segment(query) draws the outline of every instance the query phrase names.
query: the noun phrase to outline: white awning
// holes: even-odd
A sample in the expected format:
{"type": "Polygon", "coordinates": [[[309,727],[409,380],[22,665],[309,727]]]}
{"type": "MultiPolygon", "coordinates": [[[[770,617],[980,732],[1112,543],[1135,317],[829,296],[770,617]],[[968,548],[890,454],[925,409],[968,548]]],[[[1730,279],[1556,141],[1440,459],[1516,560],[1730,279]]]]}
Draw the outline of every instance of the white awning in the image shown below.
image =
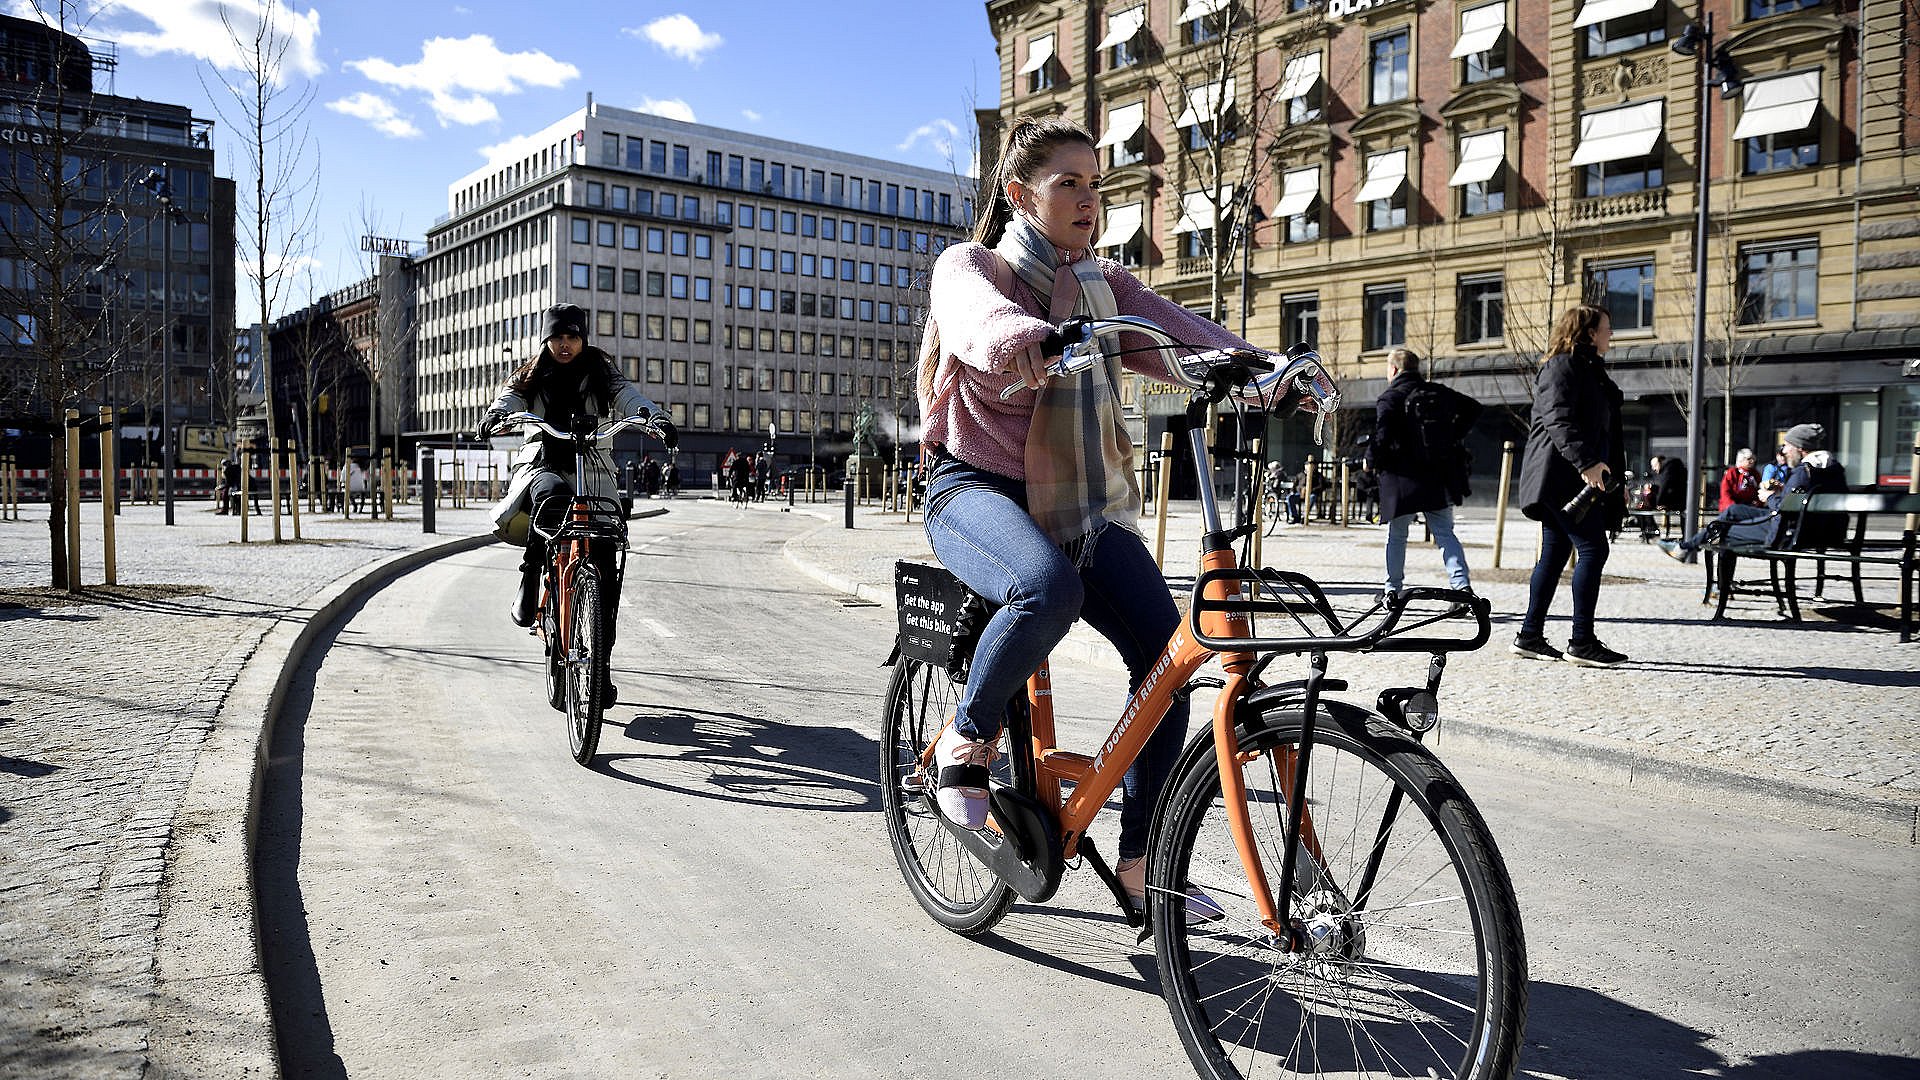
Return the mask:
{"type": "Polygon", "coordinates": [[[1581,115],[1579,143],[1570,165],[1580,166],[1644,156],[1650,153],[1662,133],[1664,101],[1654,100],[1581,115]]]}
{"type": "Polygon", "coordinates": [[[1285,101],[1304,96],[1310,92],[1321,78],[1321,53],[1315,52],[1291,58],[1288,62],[1275,99],[1285,101]]]}
{"type": "Polygon", "coordinates": [[[1274,211],[1273,217],[1283,219],[1304,213],[1320,196],[1319,166],[1315,165],[1288,171],[1283,174],[1282,196],[1274,211]]]}
{"type": "Polygon", "coordinates": [[[1820,69],[1749,81],[1743,87],[1742,115],[1732,135],[1736,139],[1754,138],[1776,133],[1805,130],[1811,123],[1820,103],[1820,69]]]}
{"type": "Polygon", "coordinates": [[[1455,59],[1477,55],[1491,50],[1505,32],[1505,3],[1501,2],[1469,9],[1461,13],[1460,34],[1450,54],[1455,59]]]}
{"type": "Polygon", "coordinates": [[[1356,196],[1356,203],[1363,204],[1373,201],[1390,198],[1396,194],[1406,179],[1408,150],[1398,149],[1367,156],[1365,180],[1356,196]]]}
{"type": "Polygon", "coordinates": [[[1095,148],[1125,145],[1144,125],[1144,102],[1136,102],[1131,104],[1112,107],[1108,115],[1108,125],[1095,148]]]}
{"type": "MultiPolygon", "coordinates": [[[[1195,232],[1212,228],[1215,202],[1209,199],[1205,192],[1191,192],[1182,195],[1182,214],[1175,227],[1175,233],[1195,232]]],[[[1235,190],[1233,185],[1225,185],[1218,190],[1218,205],[1224,209],[1232,205],[1235,190]]]]}
{"type": "Polygon", "coordinates": [[[1176,21],[1182,24],[1217,13],[1228,5],[1232,0],[1190,0],[1176,21]]]}
{"type": "Polygon", "coordinates": [[[1603,21],[1641,13],[1650,10],[1657,4],[1659,0],[1588,0],[1581,9],[1573,25],[1575,29],[1586,27],[1603,21]]]}
{"type": "Polygon", "coordinates": [[[1505,150],[1505,132],[1503,128],[1466,135],[1460,142],[1458,164],[1449,181],[1450,187],[1488,181],[1496,174],[1504,160],[1505,150]]]}
{"type": "Polygon", "coordinates": [[[1096,50],[1105,50],[1132,40],[1140,32],[1146,21],[1146,7],[1142,5],[1108,16],[1108,33],[1096,46],[1096,50]]]}
{"type": "Polygon", "coordinates": [[[1098,249],[1122,246],[1129,242],[1140,232],[1143,222],[1143,203],[1136,202],[1107,207],[1105,226],[1093,246],[1098,249]]]}
{"type": "Polygon", "coordinates": [[[1052,58],[1055,46],[1055,36],[1051,33],[1030,40],[1028,48],[1029,55],[1025,64],[1018,70],[1017,74],[1025,75],[1039,70],[1052,58]]]}
{"type": "Polygon", "coordinates": [[[1223,84],[1215,83],[1205,84],[1190,91],[1185,109],[1176,121],[1176,128],[1182,129],[1214,120],[1220,115],[1225,105],[1230,105],[1235,97],[1236,77],[1229,76],[1223,84]]]}

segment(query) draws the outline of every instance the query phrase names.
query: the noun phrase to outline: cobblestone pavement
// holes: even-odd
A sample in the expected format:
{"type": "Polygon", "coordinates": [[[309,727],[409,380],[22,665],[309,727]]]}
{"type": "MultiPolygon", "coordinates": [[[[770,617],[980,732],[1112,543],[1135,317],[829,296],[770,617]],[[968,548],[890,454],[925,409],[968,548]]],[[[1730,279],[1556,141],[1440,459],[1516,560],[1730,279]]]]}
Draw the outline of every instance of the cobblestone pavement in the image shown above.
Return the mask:
{"type": "MultiPolygon", "coordinates": [[[[1920,796],[1920,642],[1901,644],[1884,607],[1864,616],[1851,610],[1850,588],[1830,585],[1828,593],[1848,600],[1846,607],[1814,602],[1801,625],[1780,621],[1768,598],[1736,595],[1728,622],[1709,622],[1711,608],[1701,606],[1703,571],[1629,538],[1614,546],[1603,578],[1597,633],[1633,660],[1622,668],[1599,670],[1519,659],[1506,650],[1524,612],[1539,527],[1514,511],[1504,532],[1502,568],[1493,568],[1494,510],[1468,507],[1456,512],[1477,591],[1493,603],[1494,638],[1478,653],[1454,654],[1442,694],[1448,715],[1562,748],[1729,774],[1761,793],[1788,787],[1871,803],[1911,823],[1920,796]]],[[[891,605],[893,562],[902,557],[932,558],[921,524],[863,508],[848,532],[839,505],[796,506],[831,526],[789,542],[789,559],[830,585],[891,605]]],[[[1357,610],[1370,604],[1381,588],[1386,529],[1373,525],[1315,526],[1284,529],[1263,541],[1265,565],[1305,572],[1326,586],[1336,603],[1357,610]]],[[[1335,657],[1332,674],[1353,678],[1356,690],[1421,680],[1422,658],[1402,656],[1335,657]]],[[[1177,596],[1190,589],[1198,532],[1197,504],[1176,504],[1168,521],[1167,567],[1177,596]]],[[[1446,584],[1438,553],[1415,529],[1408,551],[1408,584],[1446,584]]],[[[1546,635],[1564,646],[1570,602],[1564,577],[1546,635]]],[[[1113,656],[1083,625],[1068,639],[1094,655],[1113,656]]],[[[1868,585],[1868,604],[1898,600],[1891,581],[1868,585]]],[[[1155,523],[1142,521],[1151,544],[1155,523]]]]}
{"type": "MultiPolygon", "coordinates": [[[[252,519],[252,544],[239,545],[237,519],[214,515],[207,501],[177,503],[175,527],[165,527],[159,507],[128,506],[116,523],[119,586],[74,604],[47,587],[48,534],[45,505],[24,506],[22,520],[0,522],[0,651],[9,661],[0,679],[0,995],[0,1077],[117,1077],[141,1075],[146,1063],[163,876],[176,813],[204,740],[227,692],[268,629],[280,621],[305,619],[303,603],[330,583],[391,555],[484,529],[483,511],[441,509],[436,534],[422,534],[417,505],[402,507],[395,522],[306,516],[302,542],[272,545],[270,520],[252,519]]],[[[96,587],[105,579],[98,507],[90,504],[83,515],[83,581],[96,587]]]]}

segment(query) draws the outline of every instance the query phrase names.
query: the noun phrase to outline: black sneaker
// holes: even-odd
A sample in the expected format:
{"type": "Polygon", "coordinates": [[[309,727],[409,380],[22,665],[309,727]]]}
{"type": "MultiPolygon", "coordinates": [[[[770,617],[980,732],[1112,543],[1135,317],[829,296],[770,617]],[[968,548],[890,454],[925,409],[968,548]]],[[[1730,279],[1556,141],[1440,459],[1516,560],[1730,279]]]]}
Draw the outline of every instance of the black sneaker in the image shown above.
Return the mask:
{"type": "Polygon", "coordinates": [[[1616,667],[1628,660],[1626,655],[1610,649],[1596,639],[1592,641],[1570,643],[1563,658],[1568,662],[1580,666],[1607,668],[1616,667]]]}
{"type": "Polygon", "coordinates": [[[1563,659],[1563,654],[1548,643],[1544,636],[1523,634],[1517,635],[1510,647],[1510,652],[1523,658],[1547,661],[1557,661],[1563,659]]]}

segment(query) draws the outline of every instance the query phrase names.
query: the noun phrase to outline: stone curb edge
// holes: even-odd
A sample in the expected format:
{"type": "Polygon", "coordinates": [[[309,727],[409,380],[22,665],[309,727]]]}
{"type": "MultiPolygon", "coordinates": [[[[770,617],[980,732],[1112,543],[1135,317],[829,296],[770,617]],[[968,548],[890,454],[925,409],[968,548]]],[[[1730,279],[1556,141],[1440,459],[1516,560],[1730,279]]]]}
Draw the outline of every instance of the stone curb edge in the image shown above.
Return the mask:
{"type": "Polygon", "coordinates": [[[149,1041],[150,1064],[160,1076],[217,1075],[274,1078],[279,1072],[272,1018],[258,947],[258,924],[254,901],[253,863],[262,782],[274,725],[289,682],[313,645],[352,606],[404,574],[439,558],[500,543],[488,532],[399,553],[334,579],[299,606],[312,612],[305,620],[280,620],[263,635],[229,691],[211,730],[201,745],[168,848],[155,960],[155,997],[149,1041]]]}
{"type": "MultiPolygon", "coordinates": [[[[1761,778],[1713,766],[1676,761],[1626,747],[1565,734],[1512,729],[1473,720],[1449,718],[1443,722],[1441,738],[1519,765],[1540,768],[1554,775],[1652,791],[1698,804],[1726,794],[1749,801],[1773,815],[1889,842],[1920,845],[1920,807],[1836,789],[1830,789],[1787,778],[1761,778]]],[[[891,587],[853,581],[804,559],[790,543],[782,546],[786,560],[801,572],[832,589],[886,607],[894,603],[891,587]]],[[[1104,641],[1079,639],[1085,629],[1077,626],[1058,650],[1076,661],[1118,670],[1118,659],[1104,641]]],[[[1439,746],[1443,762],[1448,757],[1444,740],[1439,746]]]]}

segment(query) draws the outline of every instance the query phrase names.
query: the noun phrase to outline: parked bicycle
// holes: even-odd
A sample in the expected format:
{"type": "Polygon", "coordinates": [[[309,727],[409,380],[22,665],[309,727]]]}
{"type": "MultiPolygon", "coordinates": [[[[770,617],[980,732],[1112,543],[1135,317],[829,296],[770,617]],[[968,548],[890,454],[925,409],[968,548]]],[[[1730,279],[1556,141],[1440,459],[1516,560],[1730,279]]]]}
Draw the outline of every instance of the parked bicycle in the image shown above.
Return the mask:
{"type": "MultiPolygon", "coordinates": [[[[533,508],[530,526],[545,540],[546,560],[534,628],[544,644],[546,689],[549,705],[565,714],[571,752],[577,763],[588,764],[596,752],[606,705],[602,690],[609,683],[610,642],[607,636],[628,553],[626,516],[619,499],[574,493],[550,495],[533,508]],[[610,571],[612,581],[601,578],[610,571]]],[[[622,418],[596,429],[594,416],[575,416],[571,431],[556,428],[535,413],[519,412],[500,418],[498,426],[532,425],[550,438],[573,445],[576,477],[592,467],[591,449],[630,428],[639,428],[664,441],[672,436],[660,417],[642,414],[622,418]]]]}
{"type": "MultiPolygon", "coordinates": [[[[984,607],[955,577],[934,566],[899,564],[900,627],[881,727],[883,814],[896,860],[915,899],[937,923],[971,936],[994,927],[1016,898],[1048,900],[1071,862],[1085,863],[1107,884],[1123,917],[1153,936],[1161,988],[1190,1060],[1202,1077],[1374,1075],[1507,1080],[1516,1064],[1528,990],[1520,917],[1505,866],[1481,816],[1457,781],[1421,740],[1439,721],[1438,694],[1448,652],[1480,648],[1490,635],[1488,602],[1467,592],[1422,587],[1345,611],[1304,573],[1238,566],[1232,544],[1253,526],[1223,527],[1204,422],[1210,403],[1276,409],[1300,403],[1317,410],[1316,440],[1339,397],[1314,354],[1301,348],[1285,355],[1209,352],[1181,357],[1172,372],[1192,390],[1187,413],[1204,525],[1189,613],[1093,754],[1058,746],[1048,666],[1042,665],[1009,705],[1003,752],[991,771],[989,828],[975,833],[951,823],[937,810],[933,745],[954,714],[984,607]],[[1190,740],[1156,809],[1147,858],[1148,901],[1143,921],[1087,831],[1175,699],[1205,685],[1219,688],[1211,725],[1190,740]],[[1372,708],[1330,697],[1348,684],[1327,674],[1332,652],[1428,652],[1425,683],[1382,690],[1372,708]],[[1276,658],[1307,656],[1305,679],[1268,679],[1276,658]],[[1218,657],[1224,679],[1196,679],[1200,667],[1218,657]],[[1213,903],[1195,919],[1189,889],[1201,890],[1213,903]]],[[[1125,317],[1091,323],[1087,337],[1132,330],[1175,352],[1184,347],[1147,320],[1125,317]]],[[[1099,351],[1069,347],[1050,369],[1056,377],[1084,369],[1099,351]]]]}

